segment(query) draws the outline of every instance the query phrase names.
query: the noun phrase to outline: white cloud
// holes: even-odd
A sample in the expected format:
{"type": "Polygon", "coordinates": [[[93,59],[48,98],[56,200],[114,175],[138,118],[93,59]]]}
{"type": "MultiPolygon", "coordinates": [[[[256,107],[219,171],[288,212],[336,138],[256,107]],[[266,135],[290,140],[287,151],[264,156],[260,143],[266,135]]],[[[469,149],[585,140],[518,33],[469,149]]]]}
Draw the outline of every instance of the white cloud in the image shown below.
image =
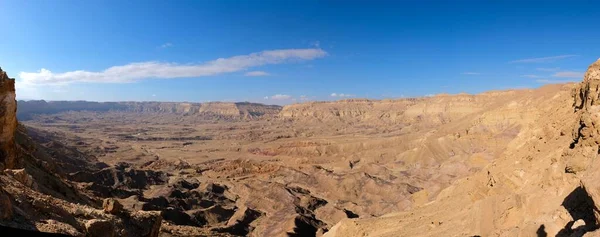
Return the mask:
{"type": "Polygon", "coordinates": [[[173,46],[173,44],[169,42],[166,43],[161,45],[159,48],[168,48],[173,46]]]}
{"type": "Polygon", "coordinates": [[[156,94],[152,94],[152,97],[156,97],[156,94]]]}
{"type": "Polygon", "coordinates": [[[536,70],[540,71],[544,71],[548,72],[557,71],[561,68],[557,67],[554,67],[556,68],[536,68],[536,70]]]}
{"type": "Polygon", "coordinates": [[[352,97],[355,95],[350,94],[338,93],[340,94],[336,93],[331,93],[330,96],[333,97],[341,97],[339,98],[346,97],[352,97]]]}
{"type": "Polygon", "coordinates": [[[560,72],[556,72],[553,76],[554,77],[571,78],[579,78],[583,77],[584,73],[580,72],[568,71],[564,71],[560,72]]]}
{"type": "Polygon", "coordinates": [[[257,77],[260,76],[269,76],[270,74],[266,72],[262,71],[251,71],[246,73],[245,72],[245,76],[257,77]]]}
{"type": "Polygon", "coordinates": [[[553,62],[562,59],[578,56],[579,55],[561,55],[557,56],[544,57],[536,58],[532,58],[515,60],[508,62],[511,63],[544,63],[553,62]]]}
{"type": "Polygon", "coordinates": [[[530,78],[539,78],[539,76],[537,75],[529,74],[527,75],[521,75],[521,77],[530,78]]]}
{"type": "Polygon", "coordinates": [[[563,83],[572,82],[574,81],[568,80],[555,80],[543,79],[539,79],[535,81],[538,83],[547,84],[552,84],[563,83]]]}
{"type": "Polygon", "coordinates": [[[145,79],[159,78],[161,79],[188,78],[209,76],[240,71],[259,66],[273,64],[281,64],[289,62],[309,60],[325,57],[328,53],[320,49],[286,49],[282,50],[271,50],[245,55],[241,55],[228,58],[221,58],[211,61],[199,64],[181,64],[157,62],[148,62],[132,63],[121,66],[114,66],[99,72],[93,72],[81,70],[59,73],[54,73],[46,69],[42,69],[38,72],[21,72],[19,75],[23,83],[35,85],[62,84],[67,84],[76,82],[99,83],[122,83],[133,82],[145,79]]]}
{"type": "Polygon", "coordinates": [[[460,74],[464,75],[479,75],[482,73],[474,72],[464,72],[460,74]]]}
{"type": "Polygon", "coordinates": [[[315,41],[311,43],[311,45],[317,48],[320,48],[320,41],[315,41]]]}
{"type": "Polygon", "coordinates": [[[306,101],[310,99],[305,95],[301,95],[300,97],[300,101],[306,101]]]}
{"type": "Polygon", "coordinates": [[[293,98],[291,97],[293,96],[282,94],[278,94],[274,95],[269,97],[270,96],[266,96],[262,99],[269,100],[267,99],[276,100],[285,100],[293,98]]]}
{"type": "Polygon", "coordinates": [[[23,100],[37,99],[41,98],[41,94],[37,87],[30,86],[17,80],[15,83],[16,95],[17,99],[25,99],[23,100]]]}

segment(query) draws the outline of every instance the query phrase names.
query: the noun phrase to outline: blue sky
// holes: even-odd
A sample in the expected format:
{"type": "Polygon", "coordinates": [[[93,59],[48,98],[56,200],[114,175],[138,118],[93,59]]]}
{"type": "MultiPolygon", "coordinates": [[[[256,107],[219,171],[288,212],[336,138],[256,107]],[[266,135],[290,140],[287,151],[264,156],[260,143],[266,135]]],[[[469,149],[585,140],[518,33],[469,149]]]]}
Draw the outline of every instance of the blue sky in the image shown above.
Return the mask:
{"type": "Polygon", "coordinates": [[[276,1],[50,1],[43,0],[24,1],[9,0],[0,2],[0,66],[17,80],[17,98],[23,99],[117,101],[250,101],[271,104],[285,104],[310,100],[335,100],[343,98],[388,98],[413,97],[441,93],[478,93],[489,90],[516,88],[535,88],[547,83],[579,81],[588,65],[600,57],[598,21],[597,5],[590,1],[276,1]]]}

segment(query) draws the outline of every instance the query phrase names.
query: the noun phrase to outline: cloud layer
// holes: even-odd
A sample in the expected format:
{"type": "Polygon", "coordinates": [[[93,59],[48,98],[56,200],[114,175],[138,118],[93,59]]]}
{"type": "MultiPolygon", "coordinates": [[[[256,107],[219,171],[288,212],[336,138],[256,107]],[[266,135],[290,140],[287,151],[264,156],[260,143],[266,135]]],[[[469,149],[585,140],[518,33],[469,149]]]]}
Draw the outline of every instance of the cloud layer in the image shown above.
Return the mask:
{"type": "Polygon", "coordinates": [[[509,63],[544,63],[553,62],[562,59],[573,57],[577,56],[578,55],[561,55],[557,56],[545,57],[535,58],[521,59],[512,61],[509,63]]]}
{"type": "Polygon", "coordinates": [[[270,74],[266,72],[262,71],[251,71],[246,73],[245,72],[245,76],[257,77],[260,76],[269,76],[270,74]]]}
{"type": "Polygon", "coordinates": [[[539,79],[535,81],[538,83],[547,84],[552,84],[563,83],[572,82],[574,81],[568,80],[555,80],[543,79],[539,79]]]}
{"type": "Polygon", "coordinates": [[[284,100],[291,99],[292,97],[292,96],[284,94],[278,94],[274,95],[269,97],[270,96],[265,96],[264,99],[267,100],[269,99],[274,100],[284,100]]]}
{"type": "Polygon", "coordinates": [[[580,72],[570,71],[564,71],[560,72],[556,72],[553,76],[555,77],[570,78],[579,78],[583,77],[584,73],[580,72]]]}
{"type": "Polygon", "coordinates": [[[337,93],[331,93],[330,96],[333,97],[341,97],[339,98],[347,97],[351,97],[355,96],[351,94],[337,93]]]}
{"type": "Polygon", "coordinates": [[[100,83],[122,83],[133,82],[145,79],[162,79],[185,78],[201,77],[236,72],[259,66],[277,64],[281,64],[290,62],[311,60],[327,56],[327,52],[320,49],[314,49],[295,49],[271,50],[245,55],[236,56],[228,58],[221,58],[201,64],[181,64],[157,62],[147,62],[133,63],[121,66],[114,66],[99,72],[93,72],[81,70],[59,73],[54,73],[46,69],[42,69],[38,72],[21,72],[19,75],[23,83],[35,85],[46,85],[67,84],[77,82],[100,83]]]}
{"type": "Polygon", "coordinates": [[[169,42],[166,43],[161,45],[160,48],[168,48],[173,46],[173,44],[169,42]]]}

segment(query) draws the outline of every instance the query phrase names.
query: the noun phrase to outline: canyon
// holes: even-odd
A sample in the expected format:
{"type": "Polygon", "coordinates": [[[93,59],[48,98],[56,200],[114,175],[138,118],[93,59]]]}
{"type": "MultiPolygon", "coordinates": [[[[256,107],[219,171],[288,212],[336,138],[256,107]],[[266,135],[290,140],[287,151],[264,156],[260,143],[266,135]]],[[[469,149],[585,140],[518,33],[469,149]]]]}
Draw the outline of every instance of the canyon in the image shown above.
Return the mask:
{"type": "Polygon", "coordinates": [[[352,99],[301,103],[281,106],[244,102],[237,103],[38,101],[15,101],[14,81],[0,70],[0,196],[0,225],[5,227],[78,236],[548,236],[595,236],[600,221],[598,161],[600,131],[598,127],[600,60],[591,65],[581,83],[552,84],[535,89],[491,91],[475,95],[463,94],[389,100],[352,99]]]}

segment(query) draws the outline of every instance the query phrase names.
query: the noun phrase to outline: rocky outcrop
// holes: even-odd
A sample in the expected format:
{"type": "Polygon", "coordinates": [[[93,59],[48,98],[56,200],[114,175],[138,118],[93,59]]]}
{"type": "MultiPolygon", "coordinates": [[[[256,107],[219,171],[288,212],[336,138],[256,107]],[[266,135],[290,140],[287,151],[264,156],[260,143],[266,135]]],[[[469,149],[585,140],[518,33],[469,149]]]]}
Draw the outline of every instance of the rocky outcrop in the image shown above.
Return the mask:
{"type": "Polygon", "coordinates": [[[111,237],[115,236],[114,226],[111,222],[106,220],[92,219],[93,220],[88,220],[85,224],[86,231],[89,237],[111,237]]]}
{"type": "Polygon", "coordinates": [[[17,109],[15,89],[15,80],[8,77],[6,73],[0,67],[0,170],[7,168],[13,168],[15,164],[16,151],[14,138],[17,127],[16,112],[17,109]]]}
{"type": "Polygon", "coordinates": [[[37,188],[37,185],[34,180],[32,176],[27,173],[25,169],[9,169],[5,170],[5,173],[10,175],[14,177],[17,181],[21,182],[24,185],[30,188],[35,189],[37,188]]]}
{"type": "Polygon", "coordinates": [[[436,125],[448,123],[457,120],[463,116],[477,112],[501,100],[507,99],[509,95],[514,94],[514,91],[499,91],[497,92],[490,92],[479,95],[460,94],[458,95],[437,95],[432,97],[399,99],[393,100],[388,99],[380,100],[358,99],[350,99],[337,101],[315,102],[288,105],[284,106],[278,116],[281,118],[299,121],[346,122],[365,122],[371,124],[409,124],[424,121],[428,121],[432,124],[436,125]]]}
{"type": "Polygon", "coordinates": [[[566,171],[572,173],[578,173],[586,170],[593,158],[597,156],[600,152],[600,61],[600,59],[589,66],[582,82],[573,90],[574,104],[574,110],[577,115],[577,126],[574,127],[572,133],[573,140],[569,147],[574,151],[567,151],[564,156],[567,161],[566,171]]]}
{"type": "Polygon", "coordinates": [[[104,212],[112,214],[117,214],[121,213],[123,209],[123,205],[119,202],[116,200],[112,198],[108,198],[103,200],[103,208],[104,212]]]}

